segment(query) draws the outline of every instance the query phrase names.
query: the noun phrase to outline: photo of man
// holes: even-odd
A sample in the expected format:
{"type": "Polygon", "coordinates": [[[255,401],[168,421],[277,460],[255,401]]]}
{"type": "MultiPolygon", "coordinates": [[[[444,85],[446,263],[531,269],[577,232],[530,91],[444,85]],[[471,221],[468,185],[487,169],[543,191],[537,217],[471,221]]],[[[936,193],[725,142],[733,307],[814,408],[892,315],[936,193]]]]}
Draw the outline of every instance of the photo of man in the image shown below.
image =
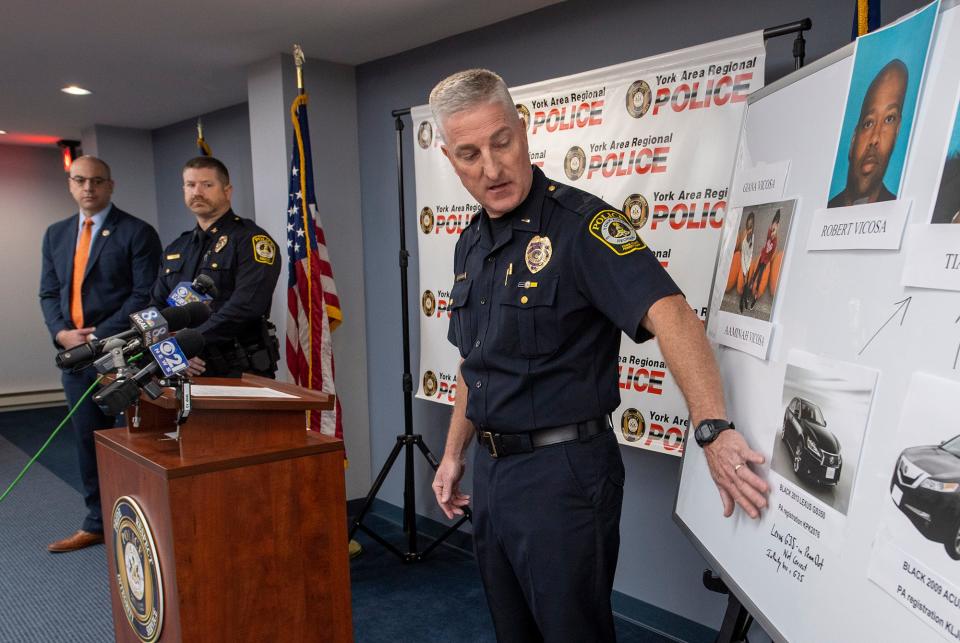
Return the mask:
{"type": "Polygon", "coordinates": [[[851,77],[829,191],[827,207],[834,208],[891,201],[898,198],[906,154],[909,146],[920,88],[936,12],[922,11],[890,28],[883,29],[858,39],[851,77]]]}
{"type": "Polygon", "coordinates": [[[782,201],[743,208],[736,240],[730,261],[726,286],[720,310],[767,321],[771,318],[773,306],[779,284],[783,259],[796,201],[782,201]]]}
{"type": "Polygon", "coordinates": [[[884,183],[891,156],[901,130],[903,106],[909,75],[907,68],[901,60],[895,59],[886,64],[872,81],[862,103],[859,116],[849,147],[847,177],[845,188],[829,200],[828,208],[896,200],[897,196],[884,183]]]}
{"type": "Polygon", "coordinates": [[[946,154],[937,197],[930,223],[960,223],[960,110],[958,110],[953,126],[946,154]]]}

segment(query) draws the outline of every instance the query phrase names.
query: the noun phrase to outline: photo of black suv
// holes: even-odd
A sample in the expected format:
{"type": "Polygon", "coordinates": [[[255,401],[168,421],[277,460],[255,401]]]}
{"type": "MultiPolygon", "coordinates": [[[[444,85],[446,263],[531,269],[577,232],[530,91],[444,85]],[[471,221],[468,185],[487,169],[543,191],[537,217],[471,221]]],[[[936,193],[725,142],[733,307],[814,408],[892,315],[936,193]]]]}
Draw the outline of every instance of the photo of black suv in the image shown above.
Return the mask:
{"type": "Polygon", "coordinates": [[[835,435],[826,429],[826,422],[819,407],[812,402],[800,397],[794,397],[786,408],[780,437],[790,454],[794,473],[805,476],[820,485],[829,486],[836,486],[840,478],[842,463],[840,452],[840,445],[835,435]]]}
{"type": "Polygon", "coordinates": [[[955,560],[960,560],[960,435],[938,445],[918,446],[907,448],[898,457],[891,481],[890,490],[893,501],[923,536],[933,541],[943,543],[948,555],[955,560]]]}

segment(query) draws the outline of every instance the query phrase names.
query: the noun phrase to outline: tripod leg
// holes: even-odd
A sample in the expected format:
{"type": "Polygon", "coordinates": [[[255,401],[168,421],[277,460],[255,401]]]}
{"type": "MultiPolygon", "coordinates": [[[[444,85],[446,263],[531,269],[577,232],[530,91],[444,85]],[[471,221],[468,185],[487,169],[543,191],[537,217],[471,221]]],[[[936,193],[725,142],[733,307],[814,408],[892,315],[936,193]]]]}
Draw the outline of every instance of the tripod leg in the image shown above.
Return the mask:
{"type": "Polygon", "coordinates": [[[373,502],[395,461],[404,445],[404,436],[398,436],[397,442],[391,452],[388,458],[381,469],[365,500],[364,504],[360,512],[354,521],[348,537],[352,539],[363,519],[371,507],[373,502]]]}

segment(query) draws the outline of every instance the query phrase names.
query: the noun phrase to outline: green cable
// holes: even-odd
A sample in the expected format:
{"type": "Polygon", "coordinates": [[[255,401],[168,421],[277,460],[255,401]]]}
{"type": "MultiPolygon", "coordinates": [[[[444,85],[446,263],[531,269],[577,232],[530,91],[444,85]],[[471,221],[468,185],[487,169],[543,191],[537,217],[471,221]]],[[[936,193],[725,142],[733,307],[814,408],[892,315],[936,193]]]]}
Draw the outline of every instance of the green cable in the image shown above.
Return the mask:
{"type": "Polygon", "coordinates": [[[66,416],[55,429],[36,454],[29,461],[19,474],[7,488],[5,492],[0,497],[0,502],[2,502],[23,477],[29,469],[44,451],[71,417],[82,402],[89,396],[92,391],[101,381],[102,375],[97,378],[70,410],[66,416]]]}

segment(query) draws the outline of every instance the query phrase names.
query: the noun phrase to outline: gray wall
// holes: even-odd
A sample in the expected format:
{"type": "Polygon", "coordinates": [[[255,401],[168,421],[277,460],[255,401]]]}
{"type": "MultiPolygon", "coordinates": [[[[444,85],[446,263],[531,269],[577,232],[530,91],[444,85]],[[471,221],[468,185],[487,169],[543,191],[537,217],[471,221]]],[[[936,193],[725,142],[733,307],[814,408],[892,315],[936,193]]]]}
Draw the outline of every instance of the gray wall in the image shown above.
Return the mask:
{"type": "Polygon", "coordinates": [[[53,361],[55,351],[44,323],[37,295],[40,281],[42,236],[49,225],[77,212],[77,206],[70,195],[59,149],[8,145],[0,145],[0,226],[4,231],[3,250],[0,254],[0,300],[4,301],[0,337],[0,403],[28,402],[15,394],[61,389],[59,372],[53,361]]]}
{"type": "MultiPolygon", "coordinates": [[[[152,131],[158,219],[158,231],[164,247],[186,230],[196,225],[195,217],[184,205],[182,187],[182,168],[185,161],[199,154],[196,144],[196,117],[152,131]]],[[[204,136],[214,156],[224,162],[230,172],[233,189],[232,203],[236,214],[255,220],[249,122],[247,104],[244,103],[202,115],[204,136]]]]}
{"type": "MultiPolygon", "coordinates": [[[[399,375],[402,371],[399,291],[396,168],[394,157],[394,125],[389,111],[425,103],[429,90],[438,79],[461,68],[484,66],[499,71],[510,85],[519,85],[605,66],[809,17],[815,25],[807,38],[808,62],[849,42],[853,3],[817,0],[801,4],[781,0],[760,3],[729,0],[677,0],[668,3],[573,0],[491,26],[357,67],[362,189],[371,437],[374,471],[384,462],[402,427],[403,409],[399,375]]],[[[705,563],[671,520],[679,459],[625,448],[627,480],[622,527],[622,543],[616,590],[713,627],[719,627],[724,602],[702,588],[699,578],[705,563]]],[[[409,118],[405,135],[406,238],[413,256],[410,271],[410,310],[418,310],[415,192],[409,118]]],[[[414,433],[420,433],[439,457],[442,450],[449,409],[417,399],[414,403],[414,433]]],[[[781,38],[768,45],[767,80],[774,80],[793,69],[792,38],[781,38]]],[[[418,512],[440,520],[428,482],[433,477],[418,455],[418,512]]],[[[379,497],[397,505],[402,505],[402,466],[394,469],[379,497]]],[[[921,5],[919,0],[897,0],[884,3],[885,17],[894,18],[921,5]]],[[[417,315],[412,314],[413,356],[419,355],[417,315]]],[[[720,506],[715,489],[704,489],[705,501],[720,506]]]]}
{"type": "Polygon", "coordinates": [[[106,161],[111,167],[111,174],[115,184],[113,198],[118,207],[146,221],[156,228],[157,224],[157,201],[152,138],[149,130],[96,125],[84,130],[82,139],[83,153],[96,156],[106,161]]]}

